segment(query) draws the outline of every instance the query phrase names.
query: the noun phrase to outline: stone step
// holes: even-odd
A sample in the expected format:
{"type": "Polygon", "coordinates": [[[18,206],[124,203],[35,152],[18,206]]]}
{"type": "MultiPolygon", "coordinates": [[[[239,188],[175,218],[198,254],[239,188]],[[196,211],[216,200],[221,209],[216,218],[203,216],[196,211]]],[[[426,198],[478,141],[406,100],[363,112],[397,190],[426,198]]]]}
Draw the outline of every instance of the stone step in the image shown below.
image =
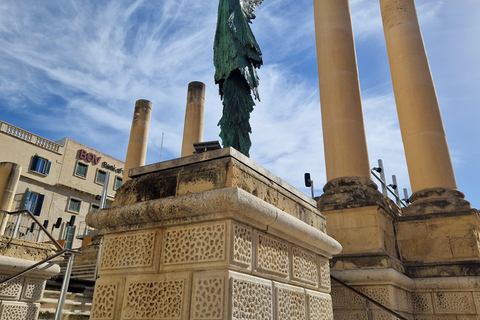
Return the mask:
{"type": "MultiPolygon", "coordinates": [[[[92,303],[92,298],[90,295],[86,295],[79,293],[67,293],[63,315],[62,320],[78,320],[89,319],[90,311],[92,303]]],[[[56,308],[58,304],[58,300],[60,293],[59,291],[45,290],[43,299],[41,301],[39,320],[45,320],[54,319],[56,308]]]]}

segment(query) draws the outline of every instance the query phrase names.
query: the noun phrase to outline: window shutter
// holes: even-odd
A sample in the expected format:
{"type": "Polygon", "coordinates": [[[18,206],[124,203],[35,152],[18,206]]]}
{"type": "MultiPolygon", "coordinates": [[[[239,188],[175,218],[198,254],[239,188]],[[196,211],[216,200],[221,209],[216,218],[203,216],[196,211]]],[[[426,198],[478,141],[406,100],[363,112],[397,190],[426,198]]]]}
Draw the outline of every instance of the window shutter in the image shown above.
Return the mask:
{"type": "Polygon", "coordinates": [[[50,171],[51,163],[51,161],[47,161],[46,167],[45,170],[45,174],[48,175],[50,171]]]}
{"type": "Polygon", "coordinates": [[[25,200],[25,201],[24,205],[23,210],[28,210],[29,203],[31,194],[31,191],[27,189],[25,200]]]}
{"type": "Polygon", "coordinates": [[[36,216],[40,216],[40,214],[42,207],[44,199],[44,195],[39,194],[38,197],[34,212],[32,213],[36,216]]]}
{"type": "Polygon", "coordinates": [[[30,170],[35,170],[37,165],[38,159],[39,158],[38,155],[34,155],[33,159],[32,160],[31,167],[30,165],[30,170]]]}

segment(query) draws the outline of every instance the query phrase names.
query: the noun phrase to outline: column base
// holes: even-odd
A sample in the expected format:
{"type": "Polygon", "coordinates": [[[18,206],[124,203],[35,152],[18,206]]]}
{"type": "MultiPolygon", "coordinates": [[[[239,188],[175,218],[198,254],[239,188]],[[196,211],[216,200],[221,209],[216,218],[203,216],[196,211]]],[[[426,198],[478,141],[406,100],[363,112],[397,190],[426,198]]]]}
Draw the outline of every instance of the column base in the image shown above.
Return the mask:
{"type": "Polygon", "coordinates": [[[358,177],[343,177],[329,180],[323,188],[324,194],[316,198],[319,210],[323,211],[363,207],[377,205],[389,210],[392,210],[392,202],[380,193],[376,184],[368,178],[358,177]]]}
{"type": "Polygon", "coordinates": [[[402,209],[402,214],[405,216],[412,216],[436,213],[449,213],[459,211],[472,210],[470,203],[464,199],[465,195],[461,192],[453,189],[439,188],[430,188],[414,192],[410,198],[411,205],[402,209]]]}

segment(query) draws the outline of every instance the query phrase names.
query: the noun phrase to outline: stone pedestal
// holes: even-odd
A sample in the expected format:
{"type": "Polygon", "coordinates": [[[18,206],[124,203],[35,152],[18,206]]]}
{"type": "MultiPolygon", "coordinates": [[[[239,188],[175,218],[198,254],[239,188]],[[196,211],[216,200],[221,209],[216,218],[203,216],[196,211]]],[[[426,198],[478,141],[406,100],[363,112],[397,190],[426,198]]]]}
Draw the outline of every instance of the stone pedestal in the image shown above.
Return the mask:
{"type": "MultiPolygon", "coordinates": [[[[40,300],[42,299],[46,282],[50,278],[60,272],[60,266],[53,264],[47,263],[40,266],[36,269],[20,277],[10,281],[0,286],[0,319],[5,320],[37,320],[40,307],[40,300]]],[[[0,236],[0,279],[5,279],[22,271],[51,255],[55,252],[52,246],[24,241],[7,237],[0,236]]]]}
{"type": "Polygon", "coordinates": [[[332,319],[332,308],[330,295],[329,258],[341,251],[341,246],[324,232],[325,227],[324,218],[319,212],[314,201],[273,175],[233,149],[227,148],[131,170],[133,178],[119,190],[113,208],[91,212],[87,217],[87,223],[104,233],[104,243],[92,309],[91,319],[332,319]]]}

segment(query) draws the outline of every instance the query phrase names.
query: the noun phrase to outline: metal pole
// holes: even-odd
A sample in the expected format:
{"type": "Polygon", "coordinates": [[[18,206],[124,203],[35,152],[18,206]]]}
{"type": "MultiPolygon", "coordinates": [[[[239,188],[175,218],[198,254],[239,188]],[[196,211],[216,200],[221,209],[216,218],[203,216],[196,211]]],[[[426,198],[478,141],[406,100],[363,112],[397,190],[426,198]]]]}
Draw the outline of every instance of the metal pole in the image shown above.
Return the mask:
{"type": "Polygon", "coordinates": [[[382,191],[383,195],[388,196],[387,186],[386,184],[385,175],[385,171],[383,165],[383,161],[380,159],[378,159],[378,165],[381,170],[380,173],[382,187],[382,191]]]}
{"type": "MultiPolygon", "coordinates": [[[[109,178],[110,175],[108,171],[105,178],[104,190],[103,188],[102,197],[100,203],[100,209],[102,209],[105,207],[107,195],[107,190],[109,178]]],[[[95,269],[94,278],[96,281],[97,277],[98,271],[101,254],[103,241],[103,235],[100,239],[98,253],[97,252],[97,257],[95,269]]]]}
{"type": "Polygon", "coordinates": [[[70,280],[75,254],[71,253],[70,254],[69,259],[67,264],[65,273],[57,306],[55,314],[55,320],[62,320],[62,315],[65,304],[66,297],[70,280]]]}
{"type": "Polygon", "coordinates": [[[367,318],[368,320],[372,320],[371,311],[370,312],[369,301],[366,299],[365,298],[366,312],[367,318]]]}
{"type": "Polygon", "coordinates": [[[394,175],[392,175],[392,180],[393,184],[397,187],[394,190],[396,197],[396,204],[400,207],[402,203],[399,195],[399,188],[397,183],[396,176],[394,175]]]}
{"type": "Polygon", "coordinates": [[[19,229],[21,220],[23,216],[23,214],[19,214],[15,225],[14,231],[12,237],[12,238],[16,238],[18,234],[19,229]]]}

